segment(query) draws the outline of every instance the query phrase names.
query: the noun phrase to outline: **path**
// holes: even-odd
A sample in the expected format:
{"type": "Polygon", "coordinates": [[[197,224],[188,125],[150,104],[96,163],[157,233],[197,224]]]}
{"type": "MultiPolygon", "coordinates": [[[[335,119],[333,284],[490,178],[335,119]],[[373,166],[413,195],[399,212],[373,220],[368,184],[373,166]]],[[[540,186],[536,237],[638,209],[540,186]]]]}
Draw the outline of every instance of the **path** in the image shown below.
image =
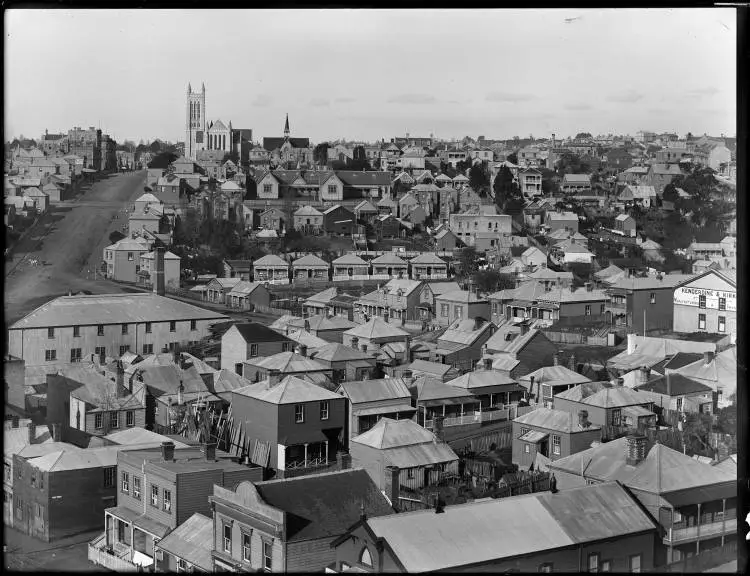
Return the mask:
{"type": "Polygon", "coordinates": [[[100,263],[102,259],[102,250],[109,242],[107,236],[113,228],[127,222],[121,213],[119,220],[112,221],[113,216],[128,206],[142,194],[145,181],[145,172],[111,175],[93,184],[77,199],[60,203],[52,207],[51,212],[19,247],[12,263],[6,263],[5,307],[6,325],[11,324],[51,298],[73,291],[87,290],[93,292],[123,292],[111,283],[89,281],[81,273],[93,262],[100,263]],[[30,265],[35,259],[38,265],[30,265]]]}

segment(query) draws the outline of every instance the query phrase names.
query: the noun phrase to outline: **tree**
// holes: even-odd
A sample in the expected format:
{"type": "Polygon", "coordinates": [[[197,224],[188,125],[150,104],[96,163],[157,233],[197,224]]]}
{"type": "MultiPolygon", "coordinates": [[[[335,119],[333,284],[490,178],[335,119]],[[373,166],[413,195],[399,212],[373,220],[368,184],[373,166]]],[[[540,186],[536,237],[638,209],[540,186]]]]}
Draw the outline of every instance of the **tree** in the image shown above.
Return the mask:
{"type": "Polygon", "coordinates": [[[469,246],[462,249],[459,260],[461,267],[461,275],[465,278],[471,277],[478,269],[477,258],[478,260],[478,255],[474,247],[469,246]]]}
{"type": "Polygon", "coordinates": [[[469,186],[481,195],[485,195],[489,187],[489,179],[486,172],[481,165],[473,165],[469,170],[469,186]]]}
{"type": "Polygon", "coordinates": [[[494,270],[490,270],[478,271],[473,274],[473,281],[479,290],[485,293],[495,292],[499,290],[507,289],[511,289],[515,287],[515,282],[510,274],[502,274],[494,270]]]}
{"type": "Polygon", "coordinates": [[[466,158],[456,163],[456,169],[457,173],[465,174],[468,169],[472,167],[472,162],[470,158],[466,158]]]}
{"type": "Polygon", "coordinates": [[[510,169],[502,165],[496,176],[493,186],[493,190],[495,198],[495,202],[499,209],[504,213],[510,201],[523,201],[519,187],[514,181],[513,175],[510,169]]]}
{"type": "Polygon", "coordinates": [[[709,454],[713,457],[713,451],[710,446],[708,437],[712,427],[712,418],[710,414],[700,413],[687,413],[682,423],[683,438],[686,450],[689,455],[697,454],[709,454]]]}
{"type": "Polygon", "coordinates": [[[574,154],[569,152],[566,152],[561,155],[557,165],[557,172],[561,178],[566,174],[574,174],[589,173],[591,169],[590,165],[582,160],[581,158],[574,154]]]}
{"type": "Polygon", "coordinates": [[[582,133],[578,133],[575,137],[576,140],[587,139],[593,138],[591,134],[587,132],[580,132],[582,133]]]}
{"type": "Polygon", "coordinates": [[[313,161],[317,164],[322,166],[326,164],[328,158],[327,153],[331,145],[327,142],[323,142],[316,145],[313,151],[313,161]]]}
{"type": "Polygon", "coordinates": [[[517,165],[518,163],[518,159],[517,152],[513,152],[507,156],[507,161],[513,163],[511,164],[517,165]]]}
{"type": "Polygon", "coordinates": [[[232,150],[224,155],[223,160],[222,158],[222,163],[226,162],[227,160],[231,160],[235,165],[239,165],[240,160],[238,152],[236,150],[232,150]]]}

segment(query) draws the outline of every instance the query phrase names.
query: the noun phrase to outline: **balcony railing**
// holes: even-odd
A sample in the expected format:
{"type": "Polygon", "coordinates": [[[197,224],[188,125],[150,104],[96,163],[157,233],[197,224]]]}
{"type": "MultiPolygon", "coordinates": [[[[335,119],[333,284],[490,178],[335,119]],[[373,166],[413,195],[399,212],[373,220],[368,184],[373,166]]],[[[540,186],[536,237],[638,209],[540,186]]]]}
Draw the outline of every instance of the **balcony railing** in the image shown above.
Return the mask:
{"type": "Polygon", "coordinates": [[[432,274],[414,273],[413,274],[415,280],[442,280],[448,278],[447,273],[443,272],[437,273],[439,272],[433,272],[432,274]]]}
{"type": "MultiPolygon", "coordinates": [[[[96,565],[101,566],[109,570],[119,572],[137,572],[137,566],[124,558],[115,554],[114,550],[108,551],[105,546],[106,542],[104,533],[88,544],[88,560],[96,565]]],[[[130,553],[127,550],[125,554],[130,553]]]]}
{"type": "Polygon", "coordinates": [[[676,544],[692,540],[714,537],[737,532],[736,516],[732,518],[726,518],[723,522],[719,521],[683,528],[670,528],[667,533],[664,539],[664,543],[669,544],[676,544]]]}
{"type": "Polygon", "coordinates": [[[372,278],[369,274],[359,274],[347,275],[341,274],[343,275],[334,275],[333,280],[334,282],[339,281],[339,282],[346,281],[369,280],[372,278]]]}
{"type": "MultiPolygon", "coordinates": [[[[456,426],[508,420],[515,408],[509,405],[507,407],[498,409],[472,413],[459,416],[443,418],[443,427],[449,427],[456,426]]],[[[432,429],[434,425],[434,419],[427,419],[424,424],[424,429],[432,429]]]]}

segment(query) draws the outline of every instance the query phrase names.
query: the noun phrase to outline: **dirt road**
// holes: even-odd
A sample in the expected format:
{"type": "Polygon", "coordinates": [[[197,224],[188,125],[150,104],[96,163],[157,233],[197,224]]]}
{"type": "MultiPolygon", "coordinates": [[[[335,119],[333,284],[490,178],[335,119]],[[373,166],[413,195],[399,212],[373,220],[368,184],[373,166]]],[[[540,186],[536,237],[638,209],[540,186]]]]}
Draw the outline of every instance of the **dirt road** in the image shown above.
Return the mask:
{"type": "Polygon", "coordinates": [[[41,221],[37,229],[22,243],[12,263],[6,263],[5,304],[6,327],[51,298],[73,291],[87,290],[93,293],[124,291],[109,282],[87,279],[85,271],[102,262],[102,249],[109,244],[108,236],[111,231],[127,223],[125,214],[120,212],[142,194],[146,175],[144,171],[111,175],[92,185],[79,197],[74,200],[63,202],[53,207],[50,214],[41,221]],[[113,221],[113,216],[120,214],[119,218],[113,221]]]}

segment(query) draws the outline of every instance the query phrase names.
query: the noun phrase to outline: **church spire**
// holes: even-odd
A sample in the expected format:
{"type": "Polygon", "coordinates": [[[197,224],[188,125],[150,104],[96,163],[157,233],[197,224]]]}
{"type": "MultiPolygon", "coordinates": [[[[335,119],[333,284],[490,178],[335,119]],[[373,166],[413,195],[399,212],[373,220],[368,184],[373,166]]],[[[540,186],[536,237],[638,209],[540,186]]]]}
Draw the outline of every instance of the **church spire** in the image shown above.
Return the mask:
{"type": "Polygon", "coordinates": [[[192,90],[190,82],[189,83],[187,89],[188,94],[192,92],[192,90]]]}
{"type": "Polygon", "coordinates": [[[202,93],[206,94],[205,93],[205,85],[202,81],[202,93]]]}
{"type": "Polygon", "coordinates": [[[289,125],[288,112],[286,115],[286,118],[284,130],[284,135],[285,137],[289,137],[290,131],[289,125]]]}

